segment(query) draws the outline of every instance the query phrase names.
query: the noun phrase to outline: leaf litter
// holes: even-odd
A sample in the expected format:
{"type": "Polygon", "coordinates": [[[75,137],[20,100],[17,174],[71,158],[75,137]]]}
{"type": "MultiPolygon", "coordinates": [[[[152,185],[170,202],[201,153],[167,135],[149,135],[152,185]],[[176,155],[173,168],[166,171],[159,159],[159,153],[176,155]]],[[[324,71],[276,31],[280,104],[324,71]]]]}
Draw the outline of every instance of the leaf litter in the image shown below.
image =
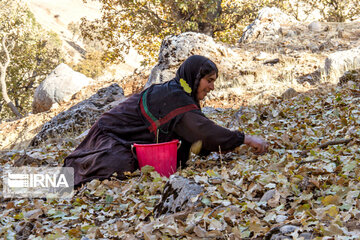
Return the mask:
{"type": "MultiPolygon", "coordinates": [[[[160,202],[162,191],[168,179],[153,171],[150,166],[128,175],[128,180],[120,181],[114,177],[105,181],[94,180],[80,188],[72,199],[1,199],[0,224],[0,237],[6,239],[30,238],[35,239],[193,239],[271,239],[272,235],[280,233],[293,239],[305,239],[304,233],[310,233],[310,238],[325,239],[360,239],[360,165],[360,118],[359,99],[356,87],[335,87],[328,91],[320,91],[311,95],[301,94],[290,100],[273,99],[271,103],[265,106],[243,107],[239,110],[229,109],[214,110],[206,109],[206,115],[219,124],[229,128],[264,137],[271,145],[269,152],[262,156],[255,155],[244,145],[229,153],[218,152],[202,158],[192,155],[187,168],[180,170],[175,174],[190,178],[205,189],[193,201],[197,203],[196,207],[179,212],[155,218],[153,214],[154,207],[160,202]]],[[[26,154],[34,160],[22,164],[61,166],[64,157],[74,149],[72,143],[60,145],[49,145],[41,149],[29,149],[26,154]]],[[[13,151],[1,158],[1,171],[14,165],[26,153],[13,151]]],[[[197,153],[202,143],[198,143],[192,148],[197,153]]]]}

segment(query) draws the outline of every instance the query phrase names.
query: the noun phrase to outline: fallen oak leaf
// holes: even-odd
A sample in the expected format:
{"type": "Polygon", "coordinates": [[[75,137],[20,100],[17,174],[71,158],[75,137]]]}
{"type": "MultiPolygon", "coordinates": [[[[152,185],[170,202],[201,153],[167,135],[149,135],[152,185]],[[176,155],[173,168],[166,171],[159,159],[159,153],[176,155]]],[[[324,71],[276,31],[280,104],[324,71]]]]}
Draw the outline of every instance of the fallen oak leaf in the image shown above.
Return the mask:
{"type": "Polygon", "coordinates": [[[332,204],[332,205],[336,205],[340,204],[341,200],[339,196],[337,195],[329,195],[325,197],[322,201],[322,203],[326,206],[332,204]]]}
{"type": "Polygon", "coordinates": [[[141,173],[145,174],[148,173],[153,172],[154,171],[154,167],[149,165],[146,165],[141,168],[141,173]]]}

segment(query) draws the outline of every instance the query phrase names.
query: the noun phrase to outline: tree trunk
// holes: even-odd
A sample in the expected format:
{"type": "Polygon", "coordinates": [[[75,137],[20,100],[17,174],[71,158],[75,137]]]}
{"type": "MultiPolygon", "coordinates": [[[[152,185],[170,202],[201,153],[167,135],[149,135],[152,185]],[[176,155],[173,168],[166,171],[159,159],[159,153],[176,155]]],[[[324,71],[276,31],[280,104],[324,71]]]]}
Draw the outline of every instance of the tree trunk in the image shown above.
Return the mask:
{"type": "Polygon", "coordinates": [[[10,62],[10,58],[9,51],[6,45],[6,35],[5,35],[2,40],[2,47],[5,53],[6,57],[6,59],[4,65],[0,64],[1,71],[0,74],[0,78],[2,94],[4,100],[6,104],[11,110],[18,118],[22,118],[23,117],[18,110],[14,104],[13,104],[8,96],[7,91],[6,83],[5,79],[6,73],[7,68],[10,62]]]}
{"type": "Polygon", "coordinates": [[[214,33],[214,27],[211,23],[205,22],[206,23],[203,22],[199,23],[198,22],[199,32],[207,35],[213,37],[214,33]]]}
{"type": "Polygon", "coordinates": [[[6,104],[11,110],[18,118],[22,118],[23,117],[19,112],[15,105],[13,104],[8,96],[7,91],[5,79],[6,70],[5,72],[4,67],[1,67],[1,79],[0,77],[1,85],[2,95],[4,100],[6,104]]]}
{"type": "Polygon", "coordinates": [[[198,22],[199,32],[205,34],[209,36],[214,37],[215,27],[216,24],[213,24],[216,22],[216,18],[218,18],[222,13],[222,8],[221,6],[222,0],[216,0],[216,5],[217,5],[215,10],[213,13],[209,13],[207,16],[207,21],[205,22],[198,22]]]}

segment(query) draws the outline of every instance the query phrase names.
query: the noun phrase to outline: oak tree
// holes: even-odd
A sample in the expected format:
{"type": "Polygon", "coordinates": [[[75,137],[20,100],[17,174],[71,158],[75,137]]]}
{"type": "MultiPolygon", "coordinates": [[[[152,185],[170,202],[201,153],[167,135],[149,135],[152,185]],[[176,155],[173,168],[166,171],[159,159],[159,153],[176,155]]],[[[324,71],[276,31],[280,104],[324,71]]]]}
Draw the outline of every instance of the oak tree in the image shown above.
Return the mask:
{"type": "Polygon", "coordinates": [[[0,1],[0,20],[1,24],[0,29],[0,67],[1,73],[0,78],[1,82],[0,105],[0,118],[21,117],[31,110],[32,97],[35,89],[38,85],[61,61],[61,50],[60,52],[61,43],[56,34],[45,31],[35,20],[33,15],[22,1],[14,0],[4,1],[0,1]]]}
{"type": "Polygon", "coordinates": [[[259,9],[265,5],[270,6],[278,3],[279,1],[266,0],[261,1],[257,0],[242,1],[228,0],[199,0],[195,1],[185,0],[99,0],[102,4],[102,18],[94,21],[88,21],[83,17],[81,27],[82,33],[85,38],[94,39],[104,42],[107,46],[106,58],[110,61],[115,61],[122,58],[123,53],[127,53],[130,47],[134,47],[138,52],[144,56],[147,63],[155,61],[162,40],[169,35],[175,35],[189,31],[203,33],[211,36],[218,40],[229,43],[235,43],[240,37],[244,26],[254,19],[259,9]]]}

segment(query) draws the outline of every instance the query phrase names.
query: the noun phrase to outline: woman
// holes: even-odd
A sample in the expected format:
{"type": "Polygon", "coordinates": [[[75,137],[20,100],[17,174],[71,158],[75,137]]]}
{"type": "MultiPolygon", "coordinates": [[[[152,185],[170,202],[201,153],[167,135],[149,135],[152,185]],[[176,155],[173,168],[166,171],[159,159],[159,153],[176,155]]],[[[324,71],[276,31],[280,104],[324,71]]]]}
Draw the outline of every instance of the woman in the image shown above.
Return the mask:
{"type": "Polygon", "coordinates": [[[124,178],[124,172],[132,172],[138,168],[138,164],[131,151],[131,144],[136,143],[146,143],[165,142],[175,139],[180,139],[182,143],[178,153],[178,165],[184,166],[188,158],[191,145],[198,141],[202,142],[202,153],[206,154],[217,150],[229,151],[244,143],[254,148],[256,154],[263,154],[267,149],[267,143],[260,138],[246,135],[238,131],[231,131],[216,124],[204,116],[200,108],[199,101],[204,99],[208,92],[214,89],[214,83],[218,75],[218,69],[212,61],[202,56],[195,55],[188,58],[178,69],[175,78],[168,82],[151,86],[139,94],[133,95],[113,109],[103,114],[100,118],[92,127],[87,136],[79,146],[65,160],[64,167],[74,167],[74,181],[77,186],[96,178],[101,179],[109,178],[116,171],[118,178],[124,178]]]}

